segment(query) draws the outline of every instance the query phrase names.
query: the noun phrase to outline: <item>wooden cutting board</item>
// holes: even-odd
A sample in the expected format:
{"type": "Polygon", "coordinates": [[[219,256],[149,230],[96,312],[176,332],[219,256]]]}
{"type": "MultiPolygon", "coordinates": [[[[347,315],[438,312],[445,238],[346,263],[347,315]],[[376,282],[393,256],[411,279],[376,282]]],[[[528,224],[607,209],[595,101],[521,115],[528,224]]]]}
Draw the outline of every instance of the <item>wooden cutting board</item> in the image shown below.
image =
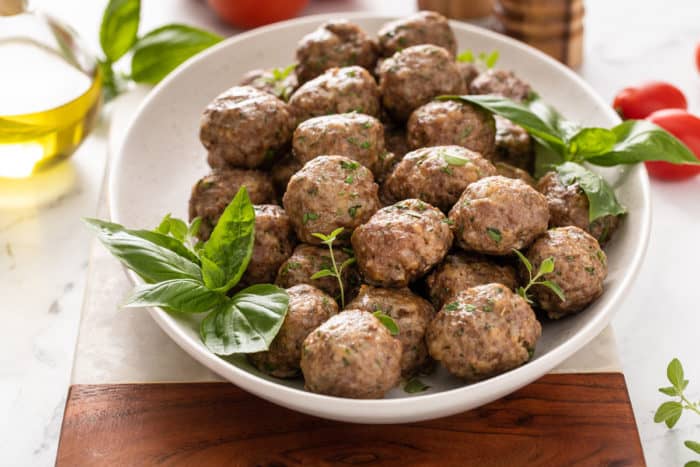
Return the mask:
{"type": "Polygon", "coordinates": [[[273,405],[226,383],[122,384],[74,385],[69,389],[56,466],[175,465],[356,465],[414,465],[537,466],[586,465],[633,466],[644,465],[642,450],[623,376],[619,373],[550,374],[509,396],[480,408],[442,419],[402,425],[359,425],[330,421],[305,415],[273,405]]]}

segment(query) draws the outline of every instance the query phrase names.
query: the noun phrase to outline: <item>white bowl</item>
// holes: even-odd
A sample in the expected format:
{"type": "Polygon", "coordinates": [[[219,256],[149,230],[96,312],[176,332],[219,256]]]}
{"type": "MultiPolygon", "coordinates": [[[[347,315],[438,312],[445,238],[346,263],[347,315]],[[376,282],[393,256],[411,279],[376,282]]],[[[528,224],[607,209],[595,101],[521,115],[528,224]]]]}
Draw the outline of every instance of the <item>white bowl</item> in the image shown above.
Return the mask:
{"type": "MultiPolygon", "coordinates": [[[[411,422],[445,416],[480,406],[512,392],[544,375],[585,345],[605,327],[630,286],[639,268],[646,248],[650,225],[650,208],[648,180],[643,165],[602,171],[630,212],[608,247],[609,269],[604,295],[581,314],[552,323],[546,323],[533,359],[523,366],[491,379],[469,385],[448,375],[444,370],[422,380],[432,387],[424,393],[409,395],[398,387],[381,400],[352,400],[304,392],[301,381],[285,381],[265,376],[250,366],[243,357],[221,358],[210,353],[199,339],[197,317],[171,315],[159,309],[150,309],[151,315],[166,333],[199,362],[243,389],[279,405],[317,416],[350,422],[381,423],[411,422]]],[[[298,39],[332,16],[316,16],[280,23],[236,36],[192,59],[157,86],[140,108],[127,133],[123,146],[112,163],[109,185],[109,200],[113,220],[131,227],[155,226],[166,212],[185,219],[191,186],[208,171],[204,150],[198,139],[199,117],[206,104],[221,92],[233,85],[249,69],[286,65],[292,62],[298,39]]],[[[620,121],[612,109],[576,74],[538,51],[504,36],[459,22],[452,22],[460,50],[500,51],[499,67],[513,69],[565,115],[588,125],[612,126],[620,121]]],[[[363,14],[337,14],[332,17],[348,17],[370,33],[376,33],[383,23],[394,18],[363,14]]]]}

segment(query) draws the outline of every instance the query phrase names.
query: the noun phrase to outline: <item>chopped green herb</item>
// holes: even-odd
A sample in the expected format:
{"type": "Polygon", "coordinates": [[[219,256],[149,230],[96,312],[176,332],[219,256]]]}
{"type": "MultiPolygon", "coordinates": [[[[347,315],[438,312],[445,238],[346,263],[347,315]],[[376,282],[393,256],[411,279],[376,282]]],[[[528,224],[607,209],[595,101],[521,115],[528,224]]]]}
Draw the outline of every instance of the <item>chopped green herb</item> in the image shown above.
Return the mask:
{"type": "Polygon", "coordinates": [[[303,224],[307,224],[309,221],[313,221],[319,219],[319,215],[315,213],[311,212],[307,212],[303,214],[302,220],[303,224]]]}
{"type": "Polygon", "coordinates": [[[352,184],[354,180],[354,176],[353,175],[349,175],[345,178],[344,182],[347,184],[352,184]]]}
{"type": "Polygon", "coordinates": [[[486,231],[488,235],[494,242],[499,243],[500,243],[502,239],[502,235],[500,231],[500,230],[497,229],[492,227],[488,227],[487,226],[486,231]]]}
{"type": "Polygon", "coordinates": [[[342,168],[346,170],[355,170],[359,168],[359,163],[352,161],[341,161],[340,163],[342,168]]]}
{"type": "Polygon", "coordinates": [[[430,387],[417,378],[415,377],[409,380],[404,386],[403,390],[407,393],[411,394],[423,392],[430,388],[430,387]]]}
{"type": "Polygon", "coordinates": [[[354,219],[357,213],[357,210],[361,208],[363,206],[361,205],[355,205],[348,208],[348,214],[354,219]]]}
{"type": "Polygon", "coordinates": [[[444,306],[443,309],[446,311],[455,311],[460,308],[460,306],[459,302],[455,302],[452,302],[444,306]]]}

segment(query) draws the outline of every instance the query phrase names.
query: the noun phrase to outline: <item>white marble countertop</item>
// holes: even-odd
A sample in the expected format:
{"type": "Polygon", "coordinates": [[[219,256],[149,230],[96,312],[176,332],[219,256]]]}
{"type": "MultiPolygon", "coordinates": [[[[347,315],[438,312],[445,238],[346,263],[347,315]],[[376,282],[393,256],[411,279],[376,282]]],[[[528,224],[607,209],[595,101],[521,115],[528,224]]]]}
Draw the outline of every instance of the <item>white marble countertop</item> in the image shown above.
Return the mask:
{"type": "MultiPolygon", "coordinates": [[[[95,215],[105,166],[107,122],[102,123],[70,162],[49,176],[12,187],[13,197],[8,197],[8,183],[0,180],[0,302],[4,324],[0,332],[3,351],[0,355],[0,465],[52,465],[71,368],[84,290],[90,235],[81,225],[79,217],[95,215]]],[[[648,257],[636,283],[613,323],[647,462],[652,466],[681,465],[693,456],[681,443],[686,439],[700,440],[700,417],[684,416],[673,431],[652,422],[653,412],[664,397],[655,390],[664,383],[665,365],[676,355],[685,363],[691,397],[700,398],[700,341],[699,337],[700,317],[694,298],[700,249],[695,246],[700,227],[700,178],[680,184],[652,183],[654,219],[648,257]]],[[[588,0],[587,9],[585,62],[580,74],[608,101],[623,86],[647,79],[666,79],[683,88],[693,111],[700,111],[700,78],[693,64],[693,47],[700,38],[700,4],[695,0],[654,1],[650,0],[588,0]]],[[[218,22],[201,1],[187,0],[158,1],[144,0],[142,18],[145,29],[173,21],[187,22],[228,34],[234,32],[218,22]]],[[[92,47],[97,47],[97,33],[105,0],[89,2],[77,0],[36,0],[31,2],[74,25],[92,47]]],[[[313,5],[314,12],[366,9],[401,15],[415,9],[413,1],[326,0],[313,5]]]]}

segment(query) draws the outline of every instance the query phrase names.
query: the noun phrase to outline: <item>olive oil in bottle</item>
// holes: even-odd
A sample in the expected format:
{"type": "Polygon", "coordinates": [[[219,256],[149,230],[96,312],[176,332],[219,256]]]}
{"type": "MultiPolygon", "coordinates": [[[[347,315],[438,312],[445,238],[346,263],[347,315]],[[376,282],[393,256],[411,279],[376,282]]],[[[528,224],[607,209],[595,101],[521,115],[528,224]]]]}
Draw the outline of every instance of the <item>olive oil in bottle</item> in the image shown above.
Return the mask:
{"type": "Polygon", "coordinates": [[[86,52],[73,32],[49,16],[25,10],[23,2],[16,0],[0,0],[0,178],[23,178],[71,155],[90,131],[98,115],[100,100],[100,75],[94,59],[86,52]]]}

